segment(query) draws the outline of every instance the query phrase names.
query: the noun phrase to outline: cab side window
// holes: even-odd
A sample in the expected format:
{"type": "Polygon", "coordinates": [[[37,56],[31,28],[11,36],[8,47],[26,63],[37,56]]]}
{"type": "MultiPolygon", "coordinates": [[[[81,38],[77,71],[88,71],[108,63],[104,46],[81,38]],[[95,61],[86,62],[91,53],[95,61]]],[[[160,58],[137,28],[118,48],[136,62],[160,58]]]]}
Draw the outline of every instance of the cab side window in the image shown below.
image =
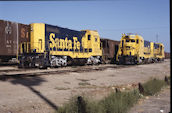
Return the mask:
{"type": "Polygon", "coordinates": [[[137,45],[139,42],[138,38],[136,41],[137,45]]]}
{"type": "Polygon", "coordinates": [[[95,42],[97,42],[97,38],[95,38],[95,42]]]}
{"type": "Polygon", "coordinates": [[[135,42],[136,41],[132,39],[131,42],[135,42]]]}
{"type": "Polygon", "coordinates": [[[126,39],[126,42],[129,42],[129,39],[126,39]]]}
{"type": "Polygon", "coordinates": [[[88,35],[88,40],[92,39],[91,38],[91,35],[88,35]]]}

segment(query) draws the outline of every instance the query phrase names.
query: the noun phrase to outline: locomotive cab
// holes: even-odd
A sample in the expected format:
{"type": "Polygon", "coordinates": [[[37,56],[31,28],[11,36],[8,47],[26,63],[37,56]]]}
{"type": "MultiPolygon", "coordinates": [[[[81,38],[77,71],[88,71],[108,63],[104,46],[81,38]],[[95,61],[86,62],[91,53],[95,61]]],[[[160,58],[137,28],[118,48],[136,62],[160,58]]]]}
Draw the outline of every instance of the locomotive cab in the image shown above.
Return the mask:
{"type": "Polygon", "coordinates": [[[141,49],[141,45],[143,45],[140,43],[143,43],[143,38],[137,35],[127,34],[128,35],[123,34],[123,37],[122,35],[120,46],[117,54],[117,58],[116,58],[118,63],[121,64],[134,64],[138,63],[139,49],[141,49]]]}
{"type": "Polygon", "coordinates": [[[154,60],[157,61],[163,61],[165,57],[164,52],[164,45],[161,43],[154,43],[154,60]]]}

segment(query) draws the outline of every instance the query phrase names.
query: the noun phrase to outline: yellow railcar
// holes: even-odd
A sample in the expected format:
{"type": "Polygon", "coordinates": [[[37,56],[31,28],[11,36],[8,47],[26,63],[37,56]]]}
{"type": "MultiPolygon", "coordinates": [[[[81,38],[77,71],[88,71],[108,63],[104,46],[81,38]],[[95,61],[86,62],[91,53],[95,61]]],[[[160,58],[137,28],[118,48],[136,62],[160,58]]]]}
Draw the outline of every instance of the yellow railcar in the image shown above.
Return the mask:
{"type": "Polygon", "coordinates": [[[30,36],[31,34],[30,40],[30,44],[24,45],[30,47],[24,47],[30,50],[22,50],[20,51],[24,51],[20,56],[20,61],[23,68],[23,64],[26,64],[32,67],[35,66],[41,67],[54,66],[65,66],[70,63],[75,61],[80,64],[82,63],[93,64],[97,64],[101,62],[102,52],[101,44],[99,35],[97,31],[90,30],[86,30],[78,31],[60,27],[46,24],[42,23],[34,23],[30,25],[31,27],[30,36]]]}
{"type": "Polygon", "coordinates": [[[159,44],[152,43],[154,42],[145,41],[142,36],[135,34],[123,34],[120,42],[118,52],[116,58],[118,63],[121,64],[136,64],[154,62],[158,60],[163,60],[164,58],[164,48],[163,44],[159,43],[159,44]]]}

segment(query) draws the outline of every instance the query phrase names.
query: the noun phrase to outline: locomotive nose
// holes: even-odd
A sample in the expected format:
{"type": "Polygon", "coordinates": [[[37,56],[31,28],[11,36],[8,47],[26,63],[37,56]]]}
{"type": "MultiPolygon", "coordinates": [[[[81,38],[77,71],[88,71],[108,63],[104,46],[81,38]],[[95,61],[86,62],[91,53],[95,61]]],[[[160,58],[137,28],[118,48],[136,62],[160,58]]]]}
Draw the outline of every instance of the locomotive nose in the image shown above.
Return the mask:
{"type": "Polygon", "coordinates": [[[126,44],[125,49],[125,55],[130,56],[132,56],[136,53],[135,52],[134,44],[126,44]]]}
{"type": "Polygon", "coordinates": [[[135,44],[133,43],[126,43],[125,47],[126,45],[126,48],[130,48],[135,46],[135,44]]]}

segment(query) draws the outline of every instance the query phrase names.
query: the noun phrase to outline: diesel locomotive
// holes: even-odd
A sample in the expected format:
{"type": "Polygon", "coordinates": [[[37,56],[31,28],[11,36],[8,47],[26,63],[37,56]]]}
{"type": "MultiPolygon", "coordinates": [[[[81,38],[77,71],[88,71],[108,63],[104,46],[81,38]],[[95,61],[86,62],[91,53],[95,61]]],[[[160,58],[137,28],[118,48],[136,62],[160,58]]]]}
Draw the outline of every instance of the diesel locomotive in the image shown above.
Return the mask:
{"type": "Polygon", "coordinates": [[[164,60],[164,45],[161,43],[155,43],[144,40],[142,36],[135,34],[123,34],[120,42],[118,52],[116,57],[118,64],[135,64],[148,63],[160,61],[164,60]]]}
{"type": "Polygon", "coordinates": [[[34,23],[30,24],[31,29],[30,34],[30,40],[29,42],[25,42],[20,44],[20,51],[19,58],[20,64],[19,62],[19,67],[41,67],[39,68],[47,67],[52,66],[50,67],[63,66],[70,65],[75,63],[80,64],[97,64],[101,62],[102,52],[101,44],[100,42],[100,38],[98,32],[93,30],[86,30],[78,31],[60,27],[59,26],[55,26],[42,23],[34,23]]]}

